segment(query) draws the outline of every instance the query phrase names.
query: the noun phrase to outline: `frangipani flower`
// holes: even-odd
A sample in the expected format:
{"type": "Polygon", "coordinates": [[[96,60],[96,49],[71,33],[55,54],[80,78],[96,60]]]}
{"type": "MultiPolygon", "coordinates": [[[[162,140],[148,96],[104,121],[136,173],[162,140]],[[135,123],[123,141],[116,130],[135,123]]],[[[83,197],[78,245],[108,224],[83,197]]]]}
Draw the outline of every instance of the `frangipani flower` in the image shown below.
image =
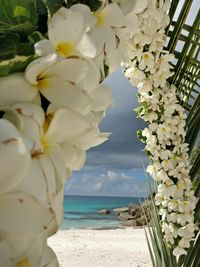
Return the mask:
{"type": "Polygon", "coordinates": [[[25,72],[25,77],[19,73],[13,74],[4,78],[0,78],[0,85],[1,83],[0,94],[2,104],[13,104],[17,102],[22,102],[20,100],[28,102],[35,99],[39,92],[51,102],[58,107],[69,107],[83,113],[88,113],[90,109],[90,100],[87,94],[76,85],[82,81],[87,76],[89,62],[80,58],[71,58],[59,60],[55,54],[44,57],[42,57],[29,64],[25,72]]]}
{"type": "Polygon", "coordinates": [[[139,83],[144,81],[146,78],[146,76],[144,72],[134,67],[127,69],[126,73],[125,74],[126,77],[130,79],[131,83],[135,86],[139,84],[139,83]]]}
{"type": "MultiPolygon", "coordinates": [[[[57,109],[54,115],[53,113],[50,121],[44,117],[44,113],[40,107],[34,104],[28,103],[20,103],[12,106],[18,113],[19,111],[19,115],[23,121],[23,127],[22,131],[24,135],[32,141],[31,153],[33,158],[39,157],[40,160],[42,160],[43,156],[48,157],[52,160],[55,159],[54,167],[59,164],[60,156],[62,159],[62,150],[59,144],[61,144],[69,140],[78,136],[82,136],[82,134],[93,128],[93,127],[89,120],[78,113],[69,109],[57,109]],[[55,157],[51,154],[57,153],[55,157]]],[[[61,179],[63,175],[59,174],[59,179],[61,179]]],[[[54,172],[48,171],[52,174],[54,172]]],[[[59,171],[60,167],[56,170],[59,171]]]]}
{"type": "Polygon", "coordinates": [[[94,43],[90,37],[86,32],[86,24],[83,17],[80,12],[73,11],[69,9],[62,7],[49,19],[48,28],[48,34],[49,40],[43,40],[35,44],[35,48],[36,54],[41,56],[49,54],[55,52],[62,57],[67,57],[71,56],[80,55],[91,58],[94,58],[96,54],[96,48],[94,43]]]}
{"type": "Polygon", "coordinates": [[[107,54],[113,51],[117,46],[117,40],[115,35],[114,28],[119,28],[123,27],[125,23],[125,19],[123,14],[121,10],[118,6],[117,4],[113,3],[114,4],[109,4],[105,7],[100,9],[93,13],[87,9],[86,11],[86,8],[83,9],[82,5],[75,5],[73,6],[73,10],[75,10],[81,14],[84,14],[84,18],[86,19],[86,24],[89,25],[91,21],[96,20],[92,28],[90,25],[90,31],[88,31],[88,33],[95,42],[97,50],[97,55],[105,51],[106,53],[107,54]]]}
{"type": "MultiPolygon", "coordinates": [[[[82,166],[85,160],[85,154],[83,151],[90,147],[95,146],[105,141],[108,137],[108,133],[100,133],[96,123],[94,123],[91,117],[85,117],[76,112],[69,109],[56,109],[54,114],[48,113],[49,117],[51,114],[51,119],[45,119],[44,114],[40,107],[34,104],[28,103],[20,103],[13,106],[23,121],[23,134],[27,136],[32,142],[31,153],[33,158],[39,157],[40,164],[44,167],[47,163],[46,157],[53,162],[53,165],[57,172],[62,170],[60,164],[64,161],[64,165],[70,169],[73,169],[72,165],[77,169],[79,165],[82,166]],[[78,165],[75,163],[77,157],[78,165]],[[67,123],[63,123],[64,120],[67,123]],[[66,155],[72,155],[70,157],[66,155]]],[[[47,176],[51,177],[50,173],[55,172],[47,170],[52,168],[51,166],[45,168],[49,173],[47,176]]],[[[63,176],[63,171],[58,176],[62,184],[63,176]]],[[[100,97],[99,104],[103,104],[100,97]]],[[[99,109],[103,109],[104,107],[99,106],[99,109]]],[[[108,90],[106,86],[104,90],[108,90]]],[[[98,103],[96,103],[96,107],[98,107],[98,103]]]]}
{"type": "Polygon", "coordinates": [[[58,109],[48,125],[48,121],[45,121],[44,114],[40,107],[31,103],[20,103],[13,106],[13,108],[18,112],[23,124],[22,132],[32,144],[32,148],[30,145],[30,151],[32,158],[30,167],[25,179],[19,182],[15,187],[15,192],[36,199],[42,209],[50,209],[52,217],[46,227],[49,235],[54,233],[58,229],[63,217],[63,198],[64,182],[67,177],[69,177],[73,168],[77,169],[81,167],[85,160],[85,153],[76,147],[73,148],[78,152],[74,155],[74,160],[70,163],[64,155],[70,152],[66,147],[61,145],[70,140],[75,143],[82,140],[83,144],[89,146],[100,143],[106,140],[105,138],[97,142],[100,134],[99,132],[94,137],[88,136],[88,131],[92,131],[93,125],[85,118],[78,113],[70,110],[62,109],[58,109]],[[82,154],[80,156],[80,150],[82,154]],[[80,139],[75,139],[79,137],[80,139]]]}
{"type": "Polygon", "coordinates": [[[139,68],[142,70],[146,69],[146,71],[150,71],[152,74],[154,66],[154,63],[155,65],[154,60],[155,62],[153,54],[149,52],[144,52],[143,54],[142,52],[142,57],[139,64],[139,68]]]}

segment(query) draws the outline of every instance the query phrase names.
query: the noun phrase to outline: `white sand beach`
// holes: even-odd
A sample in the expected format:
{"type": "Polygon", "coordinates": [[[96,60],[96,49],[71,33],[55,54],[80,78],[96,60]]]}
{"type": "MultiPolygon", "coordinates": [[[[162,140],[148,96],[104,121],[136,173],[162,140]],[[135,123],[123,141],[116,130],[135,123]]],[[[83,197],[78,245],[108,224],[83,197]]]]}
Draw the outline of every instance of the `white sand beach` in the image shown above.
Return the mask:
{"type": "Polygon", "coordinates": [[[61,230],[55,235],[49,239],[49,245],[53,248],[57,255],[60,263],[60,267],[152,267],[143,229],[133,229],[127,228],[125,229],[101,230],[87,230],[83,229],[69,230],[61,230]]]}

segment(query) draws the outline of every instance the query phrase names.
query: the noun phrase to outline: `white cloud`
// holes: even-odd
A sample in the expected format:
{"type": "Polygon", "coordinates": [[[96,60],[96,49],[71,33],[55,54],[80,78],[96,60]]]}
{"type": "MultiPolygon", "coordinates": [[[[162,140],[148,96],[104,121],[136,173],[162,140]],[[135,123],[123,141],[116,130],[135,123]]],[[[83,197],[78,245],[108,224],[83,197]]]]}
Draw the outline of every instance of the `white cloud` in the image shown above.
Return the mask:
{"type": "Polygon", "coordinates": [[[101,183],[100,181],[96,183],[93,188],[96,189],[97,193],[102,187],[102,181],[101,183]]]}
{"type": "Polygon", "coordinates": [[[145,185],[145,181],[139,177],[134,177],[134,170],[132,175],[119,171],[109,170],[105,173],[95,174],[85,174],[72,177],[66,184],[65,189],[65,194],[72,195],[92,195],[115,196],[138,196],[138,195],[142,196],[146,193],[145,185]]]}

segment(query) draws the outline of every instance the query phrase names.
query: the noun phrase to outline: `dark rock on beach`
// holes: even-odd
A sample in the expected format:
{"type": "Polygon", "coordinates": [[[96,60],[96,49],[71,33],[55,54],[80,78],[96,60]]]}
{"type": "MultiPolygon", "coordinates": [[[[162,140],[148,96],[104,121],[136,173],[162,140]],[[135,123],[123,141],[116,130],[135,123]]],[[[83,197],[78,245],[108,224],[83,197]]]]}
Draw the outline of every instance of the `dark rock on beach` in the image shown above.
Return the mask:
{"type": "Polygon", "coordinates": [[[124,207],[120,208],[116,208],[112,210],[117,213],[124,212],[129,212],[129,209],[127,207],[124,207]]]}
{"type": "Polygon", "coordinates": [[[103,210],[99,210],[98,213],[101,214],[110,214],[112,212],[110,210],[106,209],[101,209],[103,210]]]}
{"type": "Polygon", "coordinates": [[[136,205],[131,203],[127,206],[129,207],[124,207],[116,208],[112,210],[104,209],[98,211],[99,214],[113,214],[123,223],[120,225],[127,227],[141,227],[147,225],[152,226],[152,224],[150,216],[148,212],[148,208],[150,203],[147,201],[146,201],[140,205],[136,205]]]}
{"type": "MultiPolygon", "coordinates": [[[[123,221],[122,226],[131,227],[140,227],[148,224],[149,226],[150,222],[150,217],[148,213],[148,207],[149,203],[145,202],[141,205],[137,205],[130,203],[127,208],[123,207],[125,208],[114,209],[113,211],[117,213],[117,218],[122,221],[123,221]]],[[[152,223],[151,224],[152,226],[152,223]]]]}
{"type": "Polygon", "coordinates": [[[131,215],[127,212],[120,212],[118,216],[117,215],[118,219],[119,219],[123,221],[125,221],[129,220],[130,216],[131,215]]]}

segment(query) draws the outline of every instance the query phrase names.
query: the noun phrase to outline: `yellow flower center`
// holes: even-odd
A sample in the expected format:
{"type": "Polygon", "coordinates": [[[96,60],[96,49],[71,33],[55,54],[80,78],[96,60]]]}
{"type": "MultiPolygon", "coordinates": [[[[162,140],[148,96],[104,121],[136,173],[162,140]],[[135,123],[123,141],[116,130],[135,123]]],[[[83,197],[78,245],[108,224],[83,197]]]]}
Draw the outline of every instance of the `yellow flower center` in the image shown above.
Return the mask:
{"type": "Polygon", "coordinates": [[[164,78],[164,73],[161,73],[159,76],[159,78],[161,81],[164,80],[165,76],[164,78]]]}
{"type": "Polygon", "coordinates": [[[42,145],[44,149],[44,152],[47,154],[49,154],[50,150],[50,144],[47,139],[46,139],[43,135],[40,139],[42,145]]]}
{"type": "Polygon", "coordinates": [[[48,87],[48,81],[47,77],[40,77],[37,79],[38,83],[38,87],[44,89],[48,87]]]}
{"type": "Polygon", "coordinates": [[[29,259],[26,257],[23,258],[15,263],[15,267],[31,267],[29,259]]]}
{"type": "Polygon", "coordinates": [[[149,59],[149,55],[148,54],[144,54],[144,60],[148,60],[149,59]]]}
{"type": "Polygon", "coordinates": [[[102,11],[96,11],[98,12],[94,12],[95,17],[96,15],[97,20],[96,25],[99,26],[104,26],[104,15],[102,11]]]}
{"type": "Polygon", "coordinates": [[[59,43],[56,48],[57,53],[59,53],[61,55],[66,57],[69,56],[73,55],[75,51],[75,46],[74,44],[70,42],[65,42],[67,43],[59,43]]]}

